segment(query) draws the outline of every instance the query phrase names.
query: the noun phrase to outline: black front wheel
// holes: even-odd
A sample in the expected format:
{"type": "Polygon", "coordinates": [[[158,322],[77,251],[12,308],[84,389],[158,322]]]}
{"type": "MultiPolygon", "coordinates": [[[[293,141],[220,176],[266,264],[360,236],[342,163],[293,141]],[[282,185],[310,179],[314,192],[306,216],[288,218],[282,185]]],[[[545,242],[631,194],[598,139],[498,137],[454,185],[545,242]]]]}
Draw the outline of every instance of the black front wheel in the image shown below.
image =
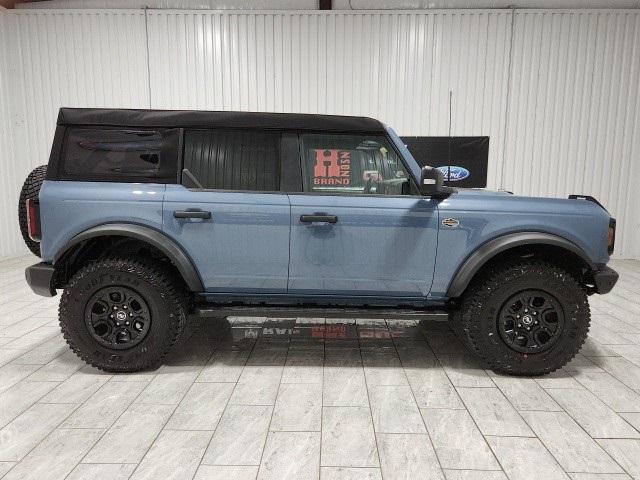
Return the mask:
{"type": "Polygon", "coordinates": [[[539,375],[551,372],[565,365],[576,355],[586,339],[590,322],[590,311],[585,290],[570,273],[555,265],[543,261],[529,260],[514,260],[487,270],[474,280],[462,297],[460,307],[453,315],[454,327],[467,347],[480,357],[493,371],[518,375],[539,375]]]}
{"type": "Polygon", "coordinates": [[[73,351],[87,363],[99,369],[111,372],[132,372],[157,367],[165,356],[178,341],[186,322],[186,309],[188,296],[182,283],[171,268],[161,262],[129,259],[105,259],[87,265],[79,270],[71,279],[65,289],[60,301],[59,318],[63,334],[73,351]]]}

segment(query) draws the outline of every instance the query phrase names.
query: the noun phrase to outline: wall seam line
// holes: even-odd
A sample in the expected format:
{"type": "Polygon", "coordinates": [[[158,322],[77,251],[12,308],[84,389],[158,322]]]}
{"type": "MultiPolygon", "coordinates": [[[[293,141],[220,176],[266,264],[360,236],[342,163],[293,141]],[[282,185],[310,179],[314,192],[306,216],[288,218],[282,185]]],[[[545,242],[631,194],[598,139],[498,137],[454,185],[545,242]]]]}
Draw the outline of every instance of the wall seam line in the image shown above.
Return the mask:
{"type": "Polygon", "coordinates": [[[148,96],[149,108],[152,109],[152,98],[151,77],[150,54],[149,41],[148,18],[148,5],[143,8],[144,12],[145,38],[147,72],[148,96]]]}
{"type": "Polygon", "coordinates": [[[506,101],[505,101],[503,141],[502,149],[499,188],[504,190],[505,186],[504,183],[506,164],[506,156],[507,140],[509,128],[510,100],[511,94],[511,88],[513,61],[514,28],[516,9],[511,7],[511,23],[510,28],[509,51],[507,70],[506,101]]]}

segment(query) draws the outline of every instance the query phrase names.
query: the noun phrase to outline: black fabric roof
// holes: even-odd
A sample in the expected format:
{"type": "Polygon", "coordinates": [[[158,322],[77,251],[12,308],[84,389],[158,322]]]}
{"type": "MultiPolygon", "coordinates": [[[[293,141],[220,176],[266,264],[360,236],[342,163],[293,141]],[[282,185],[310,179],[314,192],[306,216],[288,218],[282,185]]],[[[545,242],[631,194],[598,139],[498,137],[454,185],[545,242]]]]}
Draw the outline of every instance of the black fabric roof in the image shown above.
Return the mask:
{"type": "Polygon", "coordinates": [[[161,110],[160,110],[60,108],[57,125],[88,125],[142,127],[217,127],[238,128],[289,129],[317,131],[352,132],[384,133],[384,126],[380,121],[365,117],[283,113],[235,112],[161,110]]]}

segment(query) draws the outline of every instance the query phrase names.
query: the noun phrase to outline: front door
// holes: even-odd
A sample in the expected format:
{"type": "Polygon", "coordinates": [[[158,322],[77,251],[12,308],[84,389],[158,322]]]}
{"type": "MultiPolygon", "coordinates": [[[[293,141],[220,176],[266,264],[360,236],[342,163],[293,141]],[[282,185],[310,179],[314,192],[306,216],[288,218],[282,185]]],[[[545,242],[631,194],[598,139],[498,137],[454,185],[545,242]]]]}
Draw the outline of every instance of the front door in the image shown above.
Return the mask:
{"type": "Polygon", "coordinates": [[[438,220],[437,202],[418,194],[401,159],[384,136],[371,135],[300,134],[304,193],[290,194],[291,212],[291,246],[288,289],[289,294],[395,297],[426,297],[431,289],[436,255],[438,220]]]}
{"type": "Polygon", "coordinates": [[[163,207],[163,228],[189,255],[200,274],[206,291],[213,293],[285,293],[287,289],[289,251],[290,211],[288,196],[280,191],[280,134],[276,132],[217,130],[186,130],[184,136],[183,185],[167,185],[163,207]]]}

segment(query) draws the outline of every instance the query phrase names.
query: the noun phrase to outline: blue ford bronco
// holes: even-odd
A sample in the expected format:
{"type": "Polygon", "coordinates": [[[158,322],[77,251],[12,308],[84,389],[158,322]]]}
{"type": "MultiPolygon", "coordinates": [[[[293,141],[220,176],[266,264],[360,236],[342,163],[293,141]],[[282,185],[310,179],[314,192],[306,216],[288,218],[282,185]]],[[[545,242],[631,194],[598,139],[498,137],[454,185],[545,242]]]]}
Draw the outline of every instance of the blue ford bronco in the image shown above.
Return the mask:
{"type": "Polygon", "coordinates": [[[568,199],[528,198],[501,192],[445,187],[440,170],[420,166],[394,131],[377,120],[359,117],[265,113],[88,109],[62,109],[59,113],[49,164],[35,170],[27,179],[20,198],[20,219],[27,244],[43,261],[26,269],[26,280],[36,294],[51,296],[63,289],[58,314],[63,334],[73,351],[91,365],[110,372],[128,372],[157,367],[180,338],[188,314],[213,317],[252,315],[279,317],[449,319],[465,345],[492,370],[518,375],[540,375],[562,367],[578,352],[586,338],[590,321],[588,295],[609,293],[619,275],[606,266],[615,244],[615,219],[592,197],[573,195],[568,199]]]}

